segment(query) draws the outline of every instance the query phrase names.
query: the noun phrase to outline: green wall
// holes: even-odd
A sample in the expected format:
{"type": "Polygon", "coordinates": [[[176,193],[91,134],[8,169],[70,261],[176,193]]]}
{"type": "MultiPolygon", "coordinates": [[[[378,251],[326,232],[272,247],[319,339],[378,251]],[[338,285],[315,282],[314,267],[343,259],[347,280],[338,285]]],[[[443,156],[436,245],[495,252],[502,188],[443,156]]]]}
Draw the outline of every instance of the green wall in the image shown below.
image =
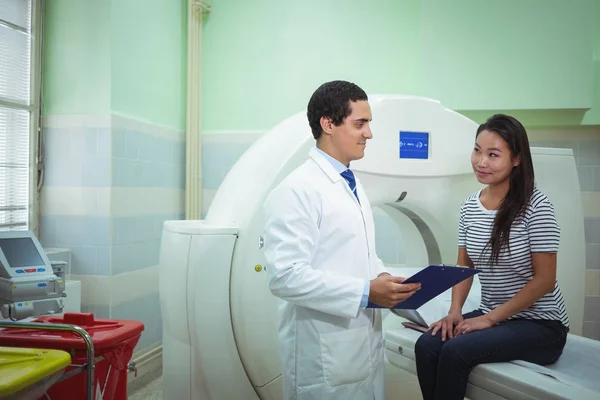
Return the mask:
{"type": "Polygon", "coordinates": [[[112,112],[135,116],[158,124],[185,130],[186,103],[187,33],[187,0],[113,0],[110,13],[111,31],[111,96],[112,112]]]}
{"type": "Polygon", "coordinates": [[[111,80],[110,61],[110,28],[109,24],[110,0],[79,1],[75,0],[52,0],[46,2],[46,14],[44,20],[43,89],[43,111],[44,115],[61,114],[106,114],[110,112],[110,84],[111,80]]]}
{"type": "Polygon", "coordinates": [[[371,91],[398,91],[418,93],[418,45],[417,40],[419,1],[405,0],[380,0],[377,7],[354,0],[317,0],[295,1],[260,0],[248,2],[229,0],[212,1],[212,11],[203,24],[202,73],[202,116],[204,129],[264,129],[272,126],[284,117],[303,109],[312,91],[323,81],[340,78],[360,82],[371,91]],[[374,43],[373,37],[385,38],[374,43]],[[392,80],[385,78],[394,75],[392,80]]]}
{"type": "Polygon", "coordinates": [[[322,82],[333,79],[353,80],[370,93],[404,93],[432,97],[470,116],[488,115],[494,110],[513,110],[540,124],[580,124],[586,112],[596,103],[594,81],[596,71],[593,54],[598,45],[594,40],[597,17],[594,0],[504,0],[376,0],[369,2],[354,0],[311,0],[288,2],[269,0],[242,2],[234,0],[212,0],[212,12],[205,18],[203,30],[202,101],[203,127],[205,131],[262,130],[270,128],[291,114],[304,109],[311,93],[322,82]]]}
{"type": "Polygon", "coordinates": [[[422,79],[424,95],[439,99],[451,108],[461,110],[483,110],[506,109],[532,110],[537,109],[585,109],[592,105],[593,52],[594,19],[593,10],[594,0],[510,0],[502,1],[460,0],[456,1],[428,0],[423,2],[421,25],[423,72],[422,79]]]}
{"type": "MultiPolygon", "coordinates": [[[[600,0],[503,0],[376,0],[369,2],[355,0],[255,1],[211,0],[212,12],[204,19],[202,66],[202,118],[204,130],[265,130],[305,107],[311,92],[321,83],[335,78],[355,81],[370,93],[405,93],[432,97],[478,121],[494,111],[509,111],[535,126],[600,124],[600,0]]],[[[185,129],[186,0],[151,0],[53,0],[46,2],[44,70],[44,114],[105,114],[114,112],[179,129],[185,129]]]]}
{"type": "Polygon", "coordinates": [[[185,131],[186,94],[187,22],[187,0],[85,0],[52,0],[46,2],[45,26],[44,75],[44,114],[103,114],[116,113],[185,131]]]}
{"type": "Polygon", "coordinates": [[[600,61],[600,0],[596,0],[595,3],[595,24],[594,47],[594,58],[596,61],[600,61]]]}
{"type": "Polygon", "coordinates": [[[594,98],[592,107],[585,115],[583,122],[583,124],[590,125],[600,125],[600,0],[596,0],[595,5],[595,22],[594,49],[594,98]]]}

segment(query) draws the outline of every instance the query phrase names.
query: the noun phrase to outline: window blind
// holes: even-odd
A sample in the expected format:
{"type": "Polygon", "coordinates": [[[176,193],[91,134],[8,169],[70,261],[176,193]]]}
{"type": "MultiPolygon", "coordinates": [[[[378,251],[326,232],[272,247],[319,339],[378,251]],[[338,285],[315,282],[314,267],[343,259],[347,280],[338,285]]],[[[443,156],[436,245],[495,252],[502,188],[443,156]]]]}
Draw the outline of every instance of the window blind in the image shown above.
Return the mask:
{"type": "Polygon", "coordinates": [[[32,37],[31,32],[32,0],[0,0],[0,229],[28,229],[30,188],[29,177],[31,121],[31,55],[32,37]]]}

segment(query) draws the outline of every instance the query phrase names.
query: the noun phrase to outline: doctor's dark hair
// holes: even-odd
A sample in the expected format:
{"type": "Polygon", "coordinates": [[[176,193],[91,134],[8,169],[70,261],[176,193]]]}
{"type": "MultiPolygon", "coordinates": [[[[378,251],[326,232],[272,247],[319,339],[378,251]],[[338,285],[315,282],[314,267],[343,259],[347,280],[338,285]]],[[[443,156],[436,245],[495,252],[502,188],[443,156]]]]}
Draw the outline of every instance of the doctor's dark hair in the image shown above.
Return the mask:
{"type": "Polygon", "coordinates": [[[310,99],[307,108],[307,113],[308,121],[315,139],[319,139],[322,133],[320,121],[322,117],[330,118],[335,127],[341,125],[346,117],[351,114],[351,101],[368,100],[368,96],[360,87],[353,83],[345,81],[338,80],[322,84],[313,94],[310,99]]]}
{"type": "Polygon", "coordinates": [[[509,178],[509,190],[499,207],[495,218],[490,240],[486,247],[491,246],[491,253],[488,261],[490,266],[497,264],[501,249],[505,247],[510,252],[509,240],[511,227],[514,221],[524,216],[535,186],[534,170],[528,137],[525,129],[519,121],[513,117],[501,114],[495,114],[477,129],[476,138],[485,130],[498,134],[507,144],[511,153],[511,159],[520,158],[520,163],[512,169],[509,178]]]}

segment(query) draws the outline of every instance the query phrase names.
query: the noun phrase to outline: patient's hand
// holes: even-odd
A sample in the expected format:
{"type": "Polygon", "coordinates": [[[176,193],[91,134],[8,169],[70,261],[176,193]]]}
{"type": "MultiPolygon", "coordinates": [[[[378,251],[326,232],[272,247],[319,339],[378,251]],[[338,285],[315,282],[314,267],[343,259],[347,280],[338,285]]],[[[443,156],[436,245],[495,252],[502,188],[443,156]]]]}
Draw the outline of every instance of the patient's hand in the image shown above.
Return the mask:
{"type": "Polygon", "coordinates": [[[370,281],[370,288],[368,301],[376,304],[382,307],[388,308],[392,308],[400,302],[405,300],[412,296],[421,287],[421,283],[414,283],[402,284],[405,278],[392,276],[388,274],[382,274],[370,281]]]}
{"type": "Polygon", "coordinates": [[[430,325],[429,330],[433,329],[431,335],[435,336],[438,331],[441,329],[442,341],[445,341],[447,337],[451,340],[454,336],[453,333],[456,326],[462,323],[464,319],[461,313],[457,312],[451,311],[447,316],[436,322],[430,325]]]}
{"type": "Polygon", "coordinates": [[[486,329],[491,327],[495,325],[495,323],[489,319],[486,315],[483,315],[478,317],[467,319],[463,321],[457,325],[454,331],[454,335],[457,336],[461,334],[465,334],[473,331],[486,329]]]}

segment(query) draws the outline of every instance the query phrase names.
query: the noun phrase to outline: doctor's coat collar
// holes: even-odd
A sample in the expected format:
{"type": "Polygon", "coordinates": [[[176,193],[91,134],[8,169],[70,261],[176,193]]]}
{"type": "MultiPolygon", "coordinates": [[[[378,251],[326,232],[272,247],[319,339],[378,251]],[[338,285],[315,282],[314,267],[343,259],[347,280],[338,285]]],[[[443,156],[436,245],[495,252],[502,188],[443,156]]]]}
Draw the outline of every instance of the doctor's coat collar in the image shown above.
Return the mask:
{"type": "Polygon", "coordinates": [[[334,168],[338,174],[341,174],[349,168],[345,166],[345,165],[336,159],[317,147],[315,147],[317,153],[319,154],[327,160],[334,168]]]}
{"type": "MultiPolygon", "coordinates": [[[[349,168],[344,167],[339,173],[333,163],[328,160],[316,146],[310,149],[309,155],[321,169],[334,183],[344,178],[339,174],[349,168]]],[[[358,182],[358,178],[355,178],[357,182],[358,182]]],[[[344,166],[341,162],[340,165],[344,166]]]]}

